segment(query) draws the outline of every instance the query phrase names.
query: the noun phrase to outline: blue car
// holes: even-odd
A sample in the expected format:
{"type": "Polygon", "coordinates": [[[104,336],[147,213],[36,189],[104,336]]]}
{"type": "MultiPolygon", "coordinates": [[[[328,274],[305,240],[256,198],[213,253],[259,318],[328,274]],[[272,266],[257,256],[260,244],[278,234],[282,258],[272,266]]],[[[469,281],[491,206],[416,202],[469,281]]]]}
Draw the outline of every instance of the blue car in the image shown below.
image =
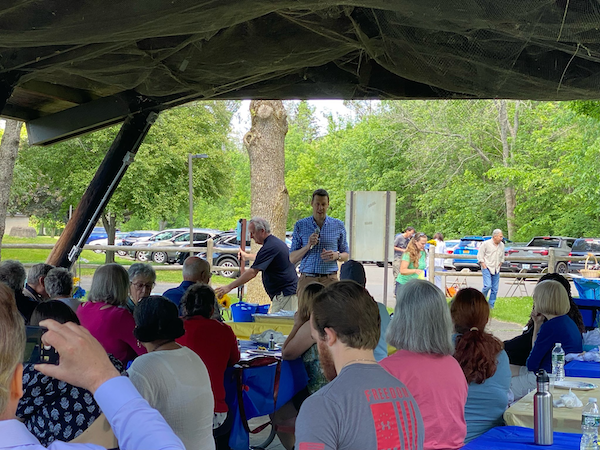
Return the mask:
{"type": "Polygon", "coordinates": [[[484,241],[491,239],[491,236],[466,236],[461,238],[459,243],[455,248],[453,252],[454,255],[473,255],[474,259],[453,259],[454,268],[458,271],[467,268],[473,271],[478,271],[480,268],[477,258],[478,250],[484,241]]]}
{"type": "Polygon", "coordinates": [[[107,233],[103,227],[94,227],[91,233],[86,242],[86,244],[88,244],[92,241],[101,239],[105,239],[109,238],[107,233]]]}

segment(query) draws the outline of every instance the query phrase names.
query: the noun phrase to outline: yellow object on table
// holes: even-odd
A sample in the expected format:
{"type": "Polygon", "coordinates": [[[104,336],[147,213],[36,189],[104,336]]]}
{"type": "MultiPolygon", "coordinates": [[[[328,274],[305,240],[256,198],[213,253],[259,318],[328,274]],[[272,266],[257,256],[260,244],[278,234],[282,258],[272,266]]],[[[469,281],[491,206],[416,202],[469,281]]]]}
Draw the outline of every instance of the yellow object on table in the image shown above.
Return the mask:
{"type": "MultiPolygon", "coordinates": [[[[592,390],[572,390],[582,403],[583,407],[573,408],[553,408],[553,430],[557,432],[577,433],[581,433],[581,420],[582,410],[587,403],[590,397],[600,398],[600,386],[592,390]]],[[[533,405],[533,400],[536,389],[528,394],[505,411],[504,415],[504,419],[507,425],[518,426],[529,428],[534,428],[533,405]]],[[[595,378],[584,378],[566,377],[565,380],[587,382],[599,386],[599,379],[595,378]]],[[[568,389],[559,389],[552,387],[551,392],[554,400],[558,399],[561,395],[569,393],[568,389]]]]}
{"type": "Polygon", "coordinates": [[[293,327],[293,320],[282,319],[280,320],[270,320],[267,322],[224,322],[231,327],[238,339],[245,340],[249,340],[251,334],[259,334],[269,329],[280,332],[285,335],[289,335],[293,327]]]}

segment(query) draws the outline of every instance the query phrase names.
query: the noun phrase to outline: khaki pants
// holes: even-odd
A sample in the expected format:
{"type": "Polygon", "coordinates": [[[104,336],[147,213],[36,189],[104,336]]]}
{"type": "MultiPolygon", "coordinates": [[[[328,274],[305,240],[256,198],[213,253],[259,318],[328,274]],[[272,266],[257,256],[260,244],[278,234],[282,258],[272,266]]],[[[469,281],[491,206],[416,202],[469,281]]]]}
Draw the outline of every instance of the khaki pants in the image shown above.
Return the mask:
{"type": "Polygon", "coordinates": [[[309,277],[303,274],[300,275],[298,282],[297,289],[297,293],[299,297],[305,288],[308,284],[317,282],[322,284],[326,286],[335,282],[338,281],[338,277],[337,273],[333,273],[325,276],[315,277],[309,277]]]}
{"type": "Polygon", "coordinates": [[[274,313],[282,310],[291,311],[297,311],[298,307],[298,298],[296,294],[285,296],[282,294],[278,294],[271,299],[272,303],[269,313],[274,313]]]}

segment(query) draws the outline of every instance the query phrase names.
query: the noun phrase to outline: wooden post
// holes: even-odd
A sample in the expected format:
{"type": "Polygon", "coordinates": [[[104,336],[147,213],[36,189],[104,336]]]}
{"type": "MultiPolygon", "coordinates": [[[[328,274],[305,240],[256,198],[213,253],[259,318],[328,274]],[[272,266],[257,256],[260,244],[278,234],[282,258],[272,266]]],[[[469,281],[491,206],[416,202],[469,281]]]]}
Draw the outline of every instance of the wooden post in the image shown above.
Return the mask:
{"type": "Polygon", "coordinates": [[[77,259],[85,243],[98,219],[139,148],[143,140],[157,116],[156,112],[144,111],[133,115],[125,121],[93,178],[72,216],[47,259],[46,263],[59,267],[70,268],[77,259]]]}
{"type": "Polygon", "coordinates": [[[548,273],[555,273],[556,271],[556,260],[555,249],[551,247],[551,248],[548,249],[548,273]]]}
{"type": "Polygon", "coordinates": [[[212,272],[213,262],[213,256],[214,242],[212,238],[209,238],[206,243],[207,243],[207,250],[206,257],[209,264],[210,272],[212,272]]]}
{"type": "Polygon", "coordinates": [[[428,259],[427,278],[431,283],[435,283],[435,246],[430,245],[429,248],[428,255],[428,259]]]}

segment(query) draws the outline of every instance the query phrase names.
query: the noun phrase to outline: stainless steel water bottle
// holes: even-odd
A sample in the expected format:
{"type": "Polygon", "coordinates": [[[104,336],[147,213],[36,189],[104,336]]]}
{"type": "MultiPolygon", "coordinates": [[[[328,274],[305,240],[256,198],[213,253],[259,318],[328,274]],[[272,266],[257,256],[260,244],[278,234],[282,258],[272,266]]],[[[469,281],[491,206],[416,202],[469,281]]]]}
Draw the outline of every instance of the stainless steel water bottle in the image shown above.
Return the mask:
{"type": "Polygon", "coordinates": [[[536,374],[537,384],[537,391],[534,395],[534,442],[538,445],[553,445],[553,408],[552,395],[549,391],[549,378],[547,373],[544,369],[540,369],[536,374]]]}

